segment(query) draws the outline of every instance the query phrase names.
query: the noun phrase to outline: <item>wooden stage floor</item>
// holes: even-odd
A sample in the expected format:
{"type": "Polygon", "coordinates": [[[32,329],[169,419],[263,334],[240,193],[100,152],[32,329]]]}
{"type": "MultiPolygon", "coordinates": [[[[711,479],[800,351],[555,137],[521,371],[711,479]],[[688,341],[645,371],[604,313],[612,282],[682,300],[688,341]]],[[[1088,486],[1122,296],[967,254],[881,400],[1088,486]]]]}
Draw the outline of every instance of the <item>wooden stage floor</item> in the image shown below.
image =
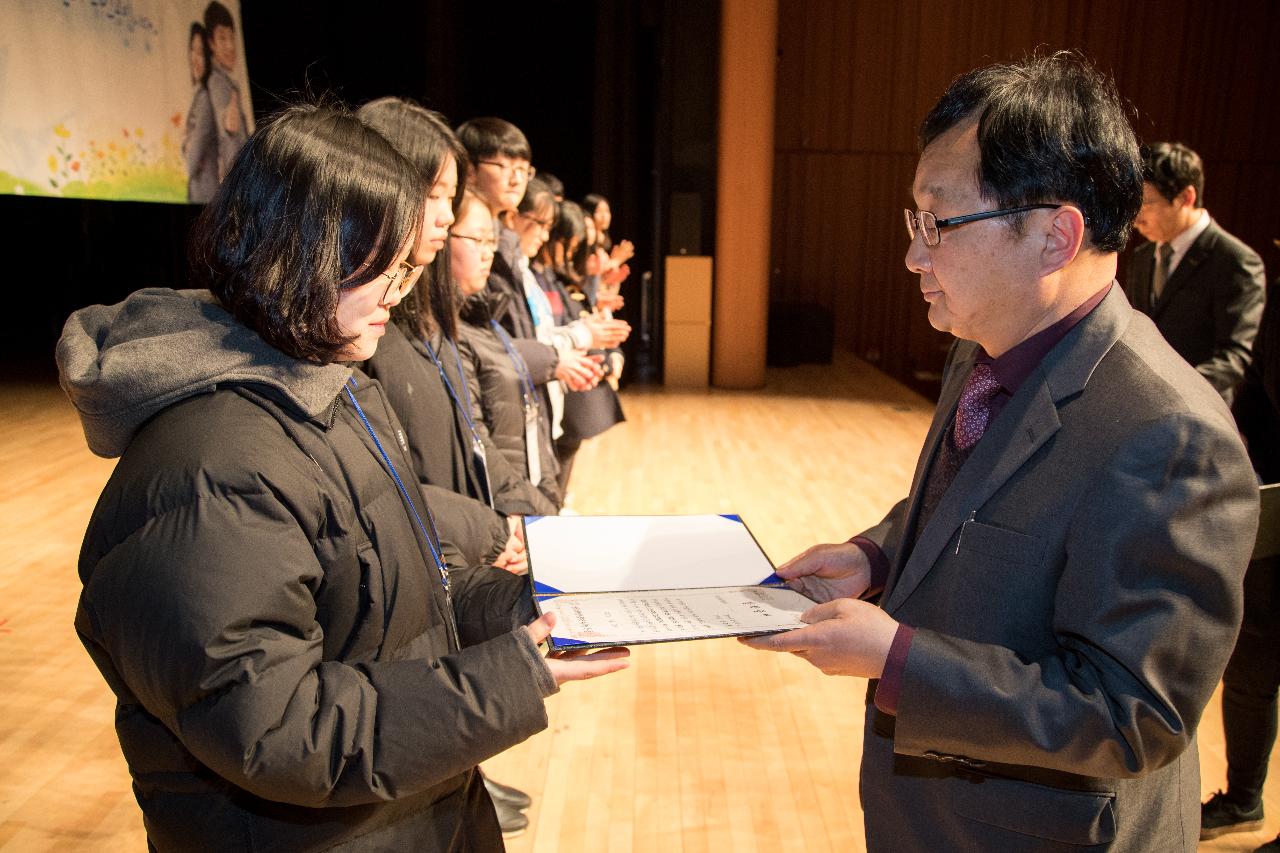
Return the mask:
{"type": "MultiPolygon", "coordinates": [[[[756,653],[727,640],[639,647],[628,672],[568,688],[549,701],[550,729],[485,764],[493,777],[535,793],[530,830],[507,844],[511,851],[715,851],[855,851],[864,849],[857,789],[864,682],[825,677],[799,659],[756,653]]],[[[875,521],[906,490],[932,405],[851,356],[839,355],[834,366],[771,370],[762,392],[630,390],[623,395],[629,421],[584,446],[576,465],[570,505],[580,513],[739,513],[776,563],[816,541],[840,541],[875,521]]],[[[0,565],[0,851],[143,851],[146,841],[112,727],[113,699],[71,630],[77,594],[76,560],[83,528],[113,463],[89,454],[74,413],[56,385],[11,383],[0,386],[0,542],[7,557],[0,565]]],[[[1200,729],[1205,792],[1225,784],[1220,715],[1215,698],[1200,729]]],[[[1270,817],[1263,832],[1220,839],[1201,850],[1249,850],[1280,832],[1280,798],[1273,783],[1266,804],[1270,817]]]]}

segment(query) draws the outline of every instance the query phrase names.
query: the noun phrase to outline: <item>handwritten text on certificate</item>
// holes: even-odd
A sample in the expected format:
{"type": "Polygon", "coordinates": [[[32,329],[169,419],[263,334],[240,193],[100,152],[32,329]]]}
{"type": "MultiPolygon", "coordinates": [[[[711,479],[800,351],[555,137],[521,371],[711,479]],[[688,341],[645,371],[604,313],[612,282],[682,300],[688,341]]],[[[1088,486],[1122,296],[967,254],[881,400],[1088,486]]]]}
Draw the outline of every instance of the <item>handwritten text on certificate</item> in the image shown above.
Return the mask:
{"type": "Polygon", "coordinates": [[[626,592],[583,595],[566,594],[549,597],[539,602],[542,612],[555,612],[558,622],[553,632],[556,638],[592,644],[605,643],[626,644],[768,633],[804,627],[799,616],[815,603],[789,588],[751,586],[745,587],[626,592]]]}

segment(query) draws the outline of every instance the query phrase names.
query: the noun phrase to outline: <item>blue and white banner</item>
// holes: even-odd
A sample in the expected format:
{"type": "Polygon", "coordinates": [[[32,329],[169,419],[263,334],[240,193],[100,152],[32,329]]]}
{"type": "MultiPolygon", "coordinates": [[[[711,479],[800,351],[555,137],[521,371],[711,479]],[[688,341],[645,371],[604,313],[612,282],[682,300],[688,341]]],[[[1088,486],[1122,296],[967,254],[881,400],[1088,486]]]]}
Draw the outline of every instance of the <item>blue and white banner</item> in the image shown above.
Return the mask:
{"type": "Polygon", "coordinates": [[[4,0],[0,15],[0,193],[163,202],[207,202],[253,125],[237,0],[4,0]]]}

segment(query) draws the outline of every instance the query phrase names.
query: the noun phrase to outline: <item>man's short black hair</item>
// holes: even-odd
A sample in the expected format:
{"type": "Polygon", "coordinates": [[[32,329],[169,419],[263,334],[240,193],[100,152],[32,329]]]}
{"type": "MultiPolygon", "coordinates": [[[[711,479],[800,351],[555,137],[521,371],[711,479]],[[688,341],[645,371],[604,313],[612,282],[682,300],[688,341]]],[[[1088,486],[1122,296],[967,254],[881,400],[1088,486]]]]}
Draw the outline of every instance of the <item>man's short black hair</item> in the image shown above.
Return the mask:
{"type": "Polygon", "coordinates": [[[215,27],[220,26],[225,26],[234,30],[235,26],[233,17],[227,7],[217,0],[211,0],[204,10],[203,20],[206,33],[208,38],[212,39],[215,27]]]}
{"type": "Polygon", "coordinates": [[[352,339],[340,327],[337,316],[340,289],[370,283],[391,266],[407,240],[416,234],[422,219],[424,195],[419,171],[384,138],[342,108],[306,105],[287,108],[257,130],[241,148],[219,189],[193,226],[189,254],[194,284],[210,289],[228,311],[270,345],[295,358],[327,363],[336,359],[352,339]]]}
{"type": "Polygon", "coordinates": [[[526,137],[515,125],[497,117],[481,117],[466,121],[457,128],[457,136],[467,151],[473,163],[495,156],[504,156],[514,159],[532,160],[531,148],[526,137]]]}
{"type": "Polygon", "coordinates": [[[1142,147],[1143,179],[1152,185],[1166,199],[1170,201],[1189,186],[1195,189],[1195,208],[1203,207],[1204,176],[1202,160],[1196,152],[1180,142],[1158,142],[1142,147]]]}
{"type": "MultiPolygon", "coordinates": [[[[980,194],[1001,209],[1037,203],[1069,202],[1081,209],[1088,231],[1087,243],[1103,253],[1123,250],[1142,201],[1142,169],[1137,141],[1113,82],[1093,68],[1083,57],[1066,52],[1010,64],[997,64],[966,73],[954,81],[922,123],[918,139],[922,150],[939,136],[971,117],[976,117],[981,162],[977,178],[980,194]]],[[[1010,217],[1011,227],[1020,228],[1024,217],[1010,217]]]]}

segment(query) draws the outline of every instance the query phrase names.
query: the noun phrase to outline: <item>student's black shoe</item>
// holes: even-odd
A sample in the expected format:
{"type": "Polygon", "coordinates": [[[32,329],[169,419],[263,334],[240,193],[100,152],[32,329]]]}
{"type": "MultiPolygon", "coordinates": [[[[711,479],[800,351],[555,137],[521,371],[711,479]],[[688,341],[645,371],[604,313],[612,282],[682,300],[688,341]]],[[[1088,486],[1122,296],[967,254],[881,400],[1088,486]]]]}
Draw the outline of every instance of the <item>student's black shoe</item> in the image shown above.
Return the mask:
{"type": "Polygon", "coordinates": [[[488,792],[495,803],[503,803],[517,810],[527,809],[532,803],[531,797],[526,793],[516,788],[495,781],[486,776],[482,779],[488,792]]]}
{"type": "Polygon", "coordinates": [[[495,800],[494,805],[502,834],[506,838],[516,837],[523,833],[530,823],[527,816],[518,810],[504,803],[495,800]]]}
{"type": "Polygon", "coordinates": [[[1206,802],[1201,805],[1201,819],[1200,840],[1210,840],[1229,833],[1255,831],[1262,828],[1264,821],[1263,806],[1260,802],[1251,807],[1241,805],[1229,799],[1224,792],[1218,791],[1206,802]]]}
{"type": "Polygon", "coordinates": [[[1280,835],[1277,838],[1255,849],[1252,853],[1280,853],[1280,835]]]}

